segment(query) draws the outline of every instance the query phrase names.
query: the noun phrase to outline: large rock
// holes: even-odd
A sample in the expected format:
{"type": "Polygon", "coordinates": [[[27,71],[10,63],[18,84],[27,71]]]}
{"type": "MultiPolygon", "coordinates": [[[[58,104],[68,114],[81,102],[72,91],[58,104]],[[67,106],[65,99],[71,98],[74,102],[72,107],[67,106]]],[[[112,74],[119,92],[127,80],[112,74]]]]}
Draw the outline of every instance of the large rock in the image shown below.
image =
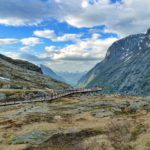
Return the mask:
{"type": "Polygon", "coordinates": [[[6,98],[6,95],[2,93],[0,93],[0,101],[3,100],[7,99],[6,98]]]}
{"type": "Polygon", "coordinates": [[[26,143],[33,144],[39,144],[46,139],[47,139],[50,134],[51,133],[49,133],[45,131],[33,131],[19,136],[17,136],[12,140],[12,144],[28,144],[26,143]]]}

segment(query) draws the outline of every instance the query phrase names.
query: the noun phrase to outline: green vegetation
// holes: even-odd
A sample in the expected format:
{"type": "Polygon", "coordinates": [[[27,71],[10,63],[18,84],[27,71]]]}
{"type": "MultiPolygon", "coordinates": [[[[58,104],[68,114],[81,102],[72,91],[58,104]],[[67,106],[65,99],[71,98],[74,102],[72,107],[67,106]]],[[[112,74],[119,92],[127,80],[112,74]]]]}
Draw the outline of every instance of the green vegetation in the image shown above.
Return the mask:
{"type": "Polygon", "coordinates": [[[5,56],[1,55],[0,56],[0,88],[7,89],[31,89],[35,88],[37,89],[56,88],[61,88],[61,87],[65,88],[70,86],[64,83],[60,82],[59,82],[48,77],[43,75],[41,72],[39,67],[35,65],[28,62],[20,61],[22,60],[17,60],[17,61],[7,57],[5,59],[5,56]]]}

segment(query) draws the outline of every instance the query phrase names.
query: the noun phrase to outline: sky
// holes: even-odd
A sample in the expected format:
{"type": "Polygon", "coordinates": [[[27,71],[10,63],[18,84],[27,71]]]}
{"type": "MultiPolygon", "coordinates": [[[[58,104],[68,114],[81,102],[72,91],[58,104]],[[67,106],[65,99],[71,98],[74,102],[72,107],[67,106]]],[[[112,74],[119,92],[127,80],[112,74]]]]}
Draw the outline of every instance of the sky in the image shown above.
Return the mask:
{"type": "Polygon", "coordinates": [[[82,72],[90,70],[94,65],[103,60],[110,45],[114,42],[122,38],[131,34],[144,33],[150,26],[150,0],[0,0],[0,53],[16,59],[20,59],[27,60],[38,65],[43,64],[51,68],[55,71],[82,72]]]}

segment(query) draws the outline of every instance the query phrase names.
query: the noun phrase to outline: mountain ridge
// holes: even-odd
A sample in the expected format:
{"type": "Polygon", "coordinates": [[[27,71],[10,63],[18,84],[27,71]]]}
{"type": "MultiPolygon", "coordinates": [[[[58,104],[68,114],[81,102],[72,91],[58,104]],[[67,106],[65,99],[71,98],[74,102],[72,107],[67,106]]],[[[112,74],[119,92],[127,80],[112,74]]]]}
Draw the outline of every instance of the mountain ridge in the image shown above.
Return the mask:
{"type": "Polygon", "coordinates": [[[42,74],[42,72],[41,68],[34,64],[28,61],[17,59],[13,59],[4,55],[0,54],[0,58],[12,64],[19,66],[19,67],[33,71],[35,71],[41,74],[42,74]]]}
{"type": "Polygon", "coordinates": [[[119,93],[133,95],[149,95],[150,87],[150,28],[149,30],[148,28],[147,33],[131,35],[115,42],[109,47],[105,57],[104,60],[99,63],[93,68],[83,77],[79,80],[79,85],[83,87],[89,87],[97,85],[102,86],[106,88],[108,92],[119,93]]]}

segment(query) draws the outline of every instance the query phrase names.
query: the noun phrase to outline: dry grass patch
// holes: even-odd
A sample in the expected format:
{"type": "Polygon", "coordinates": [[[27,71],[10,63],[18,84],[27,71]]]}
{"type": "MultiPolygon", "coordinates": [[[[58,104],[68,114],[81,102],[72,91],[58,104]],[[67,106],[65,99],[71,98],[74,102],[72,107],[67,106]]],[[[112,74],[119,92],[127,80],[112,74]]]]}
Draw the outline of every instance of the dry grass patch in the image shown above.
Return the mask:
{"type": "Polygon", "coordinates": [[[84,148],[83,144],[80,143],[82,143],[84,139],[91,137],[98,136],[96,135],[104,134],[105,132],[104,130],[100,129],[85,129],[83,130],[74,132],[76,131],[71,131],[67,133],[59,133],[54,135],[48,140],[44,143],[39,146],[36,150],[87,150],[88,150],[86,146],[86,149],[84,149],[84,148]]]}
{"type": "Polygon", "coordinates": [[[111,124],[109,124],[107,129],[108,131],[107,135],[109,140],[111,143],[111,144],[115,149],[116,150],[130,150],[134,149],[131,143],[131,142],[136,140],[139,135],[147,131],[145,130],[147,129],[145,125],[141,123],[137,123],[136,121],[126,120],[118,121],[114,120],[116,121],[112,121],[111,124]]]}

